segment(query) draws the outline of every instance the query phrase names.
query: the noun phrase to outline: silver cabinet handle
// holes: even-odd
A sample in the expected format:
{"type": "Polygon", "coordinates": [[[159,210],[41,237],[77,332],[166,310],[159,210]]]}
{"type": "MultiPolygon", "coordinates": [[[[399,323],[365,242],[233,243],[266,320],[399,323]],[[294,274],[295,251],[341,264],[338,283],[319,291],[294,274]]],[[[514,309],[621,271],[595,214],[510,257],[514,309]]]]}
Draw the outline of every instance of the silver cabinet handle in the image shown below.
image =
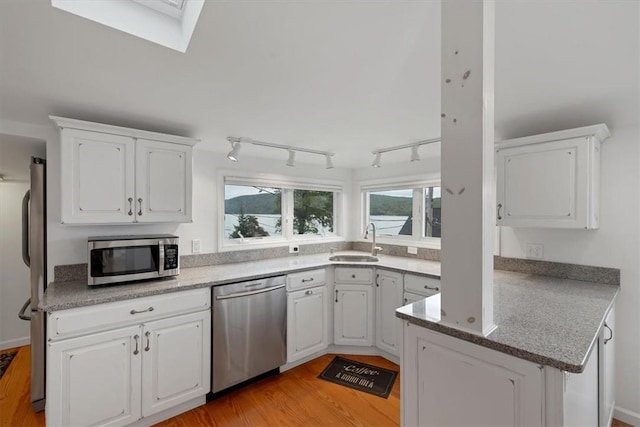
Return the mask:
{"type": "Polygon", "coordinates": [[[376,277],[376,287],[379,287],[379,283],[378,278],[379,280],[379,274],[377,274],[376,277]]]}
{"type": "Polygon", "coordinates": [[[313,293],[313,291],[311,290],[309,290],[305,292],[305,295],[312,295],[313,293]]]}
{"type": "Polygon", "coordinates": [[[497,207],[497,219],[500,220],[502,219],[500,212],[501,208],[502,208],[502,204],[498,204],[497,207]]]}
{"type": "Polygon", "coordinates": [[[431,287],[427,285],[426,286],[425,284],[424,289],[433,290],[439,291],[441,289],[438,287],[431,287]]]}
{"type": "Polygon", "coordinates": [[[139,354],[139,350],[138,347],[139,343],[138,342],[139,338],[140,338],[138,334],[137,333],[134,337],[135,343],[135,349],[133,353],[135,355],[139,354]]]}
{"type": "Polygon", "coordinates": [[[314,278],[312,277],[308,279],[302,279],[301,282],[303,283],[310,282],[314,281],[314,278]]]}
{"type": "Polygon", "coordinates": [[[145,336],[147,339],[147,344],[144,350],[147,352],[150,350],[150,333],[148,330],[145,334],[145,336]]]}
{"type": "Polygon", "coordinates": [[[30,260],[29,237],[29,229],[30,213],[29,209],[30,195],[30,190],[27,190],[22,200],[22,255],[23,261],[27,267],[30,267],[30,260]]]}
{"type": "Polygon", "coordinates": [[[128,215],[131,216],[133,215],[133,204],[132,206],[133,199],[134,198],[130,197],[128,199],[129,204],[129,208],[128,215]]]}
{"type": "Polygon", "coordinates": [[[610,334],[609,338],[605,338],[604,341],[605,346],[607,343],[613,339],[613,332],[611,328],[605,323],[604,326],[606,328],[609,330],[610,334]]]}
{"type": "Polygon", "coordinates": [[[132,315],[138,314],[146,312],[150,312],[154,311],[154,308],[152,306],[144,310],[131,310],[130,313],[132,315]]]}
{"type": "Polygon", "coordinates": [[[335,302],[338,303],[338,292],[340,291],[336,290],[335,291],[335,302]]]}
{"type": "Polygon", "coordinates": [[[139,209],[138,216],[142,216],[143,215],[142,208],[142,204],[143,200],[142,198],[138,198],[139,205],[139,209]]]}

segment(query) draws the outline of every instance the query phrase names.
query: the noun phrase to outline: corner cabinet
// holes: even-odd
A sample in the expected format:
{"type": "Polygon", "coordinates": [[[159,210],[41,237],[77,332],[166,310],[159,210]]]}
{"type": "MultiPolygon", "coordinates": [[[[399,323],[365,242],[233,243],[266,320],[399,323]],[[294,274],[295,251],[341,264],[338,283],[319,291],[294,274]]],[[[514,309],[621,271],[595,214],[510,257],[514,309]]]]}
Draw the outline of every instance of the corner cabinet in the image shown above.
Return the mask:
{"type": "Polygon", "coordinates": [[[339,345],[372,346],[374,342],[373,330],[374,318],[374,307],[373,268],[358,268],[336,267],[334,277],[335,284],[334,289],[334,344],[339,345]]]}
{"type": "Polygon", "coordinates": [[[599,227],[600,157],[600,146],[610,135],[608,128],[603,124],[508,140],[496,144],[497,192],[496,208],[497,225],[513,227],[573,228],[595,229],[599,227]]]}
{"type": "Polygon", "coordinates": [[[61,221],[67,224],[116,224],[146,222],[190,222],[192,218],[192,150],[197,141],[193,139],[132,129],[56,117],[50,117],[60,127],[61,151],[61,221]]]}
{"type": "Polygon", "coordinates": [[[98,425],[121,426],[132,424],[144,418],[150,425],[205,403],[205,396],[210,390],[210,343],[211,335],[210,288],[157,296],[58,311],[49,314],[47,328],[47,398],[46,413],[47,425],[57,426],[78,425],[98,425]]]}

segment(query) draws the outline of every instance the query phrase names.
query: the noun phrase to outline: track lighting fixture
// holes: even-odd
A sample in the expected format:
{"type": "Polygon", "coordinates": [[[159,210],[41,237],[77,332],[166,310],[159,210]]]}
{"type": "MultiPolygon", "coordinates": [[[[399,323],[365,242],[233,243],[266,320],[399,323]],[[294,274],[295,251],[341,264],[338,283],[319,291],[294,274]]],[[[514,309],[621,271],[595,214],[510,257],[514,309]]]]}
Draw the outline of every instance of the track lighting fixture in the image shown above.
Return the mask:
{"type": "Polygon", "coordinates": [[[332,163],[331,155],[329,154],[325,154],[326,160],[326,169],[330,169],[334,168],[333,161],[332,163]]]}
{"type": "Polygon", "coordinates": [[[371,152],[376,156],[372,166],[378,168],[382,165],[380,162],[382,153],[394,151],[403,149],[408,148],[412,148],[412,153],[409,161],[419,161],[420,157],[418,152],[418,148],[423,145],[431,144],[434,143],[439,142],[442,140],[439,138],[430,139],[421,141],[415,143],[407,144],[378,150],[371,152]]]}
{"type": "Polygon", "coordinates": [[[240,141],[234,142],[230,141],[232,146],[232,150],[229,152],[227,156],[229,160],[231,160],[235,162],[237,162],[239,158],[239,152],[241,147],[241,143],[240,141]]]}
{"type": "Polygon", "coordinates": [[[286,163],[287,166],[294,167],[295,165],[295,151],[290,149],[288,151],[289,155],[288,159],[286,163]]]}
{"type": "Polygon", "coordinates": [[[420,159],[420,155],[419,157],[418,150],[419,146],[418,145],[414,145],[412,148],[412,152],[410,160],[412,162],[421,160],[420,159]]]}
{"type": "Polygon", "coordinates": [[[232,148],[227,157],[233,161],[238,161],[238,153],[240,149],[241,143],[245,143],[254,145],[286,150],[288,151],[289,155],[286,165],[289,166],[295,166],[295,152],[303,152],[325,156],[326,160],[326,169],[332,169],[334,166],[331,158],[334,154],[334,153],[284,145],[258,141],[247,138],[231,137],[231,136],[226,139],[231,143],[232,148]]]}
{"type": "Polygon", "coordinates": [[[372,164],[372,166],[376,168],[380,168],[381,166],[381,152],[376,152],[378,153],[373,153],[377,155],[376,156],[374,161],[372,164]]]}

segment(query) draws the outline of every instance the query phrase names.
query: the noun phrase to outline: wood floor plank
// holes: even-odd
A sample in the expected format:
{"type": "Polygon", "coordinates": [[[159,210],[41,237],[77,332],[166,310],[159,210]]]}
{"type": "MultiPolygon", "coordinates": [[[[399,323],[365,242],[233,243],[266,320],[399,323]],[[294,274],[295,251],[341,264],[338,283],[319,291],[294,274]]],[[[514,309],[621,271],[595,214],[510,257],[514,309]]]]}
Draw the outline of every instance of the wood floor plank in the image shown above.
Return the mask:
{"type": "MultiPolygon", "coordinates": [[[[295,427],[350,426],[354,427],[377,426],[398,426],[400,421],[400,378],[397,378],[388,399],[362,392],[316,378],[335,356],[325,355],[278,375],[272,376],[218,398],[199,407],[157,425],[165,427],[244,427],[290,426],[295,427]]],[[[34,413],[31,408],[29,386],[30,350],[27,346],[18,348],[18,353],[0,382],[0,427],[45,427],[44,413],[34,413]]],[[[343,355],[343,357],[388,369],[399,371],[398,366],[380,357],[353,355],[343,355]]],[[[615,419],[611,427],[633,427],[615,419]]]]}

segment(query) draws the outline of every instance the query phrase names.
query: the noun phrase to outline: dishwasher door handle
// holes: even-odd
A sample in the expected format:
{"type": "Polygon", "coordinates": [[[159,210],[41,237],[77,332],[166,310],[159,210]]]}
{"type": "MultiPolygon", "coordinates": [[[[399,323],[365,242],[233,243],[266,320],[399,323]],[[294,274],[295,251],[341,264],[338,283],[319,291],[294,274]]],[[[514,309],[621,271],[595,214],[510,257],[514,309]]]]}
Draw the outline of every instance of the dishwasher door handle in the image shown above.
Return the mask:
{"type": "Polygon", "coordinates": [[[263,293],[283,288],[285,287],[285,284],[281,284],[283,285],[274,286],[257,290],[251,291],[240,292],[227,295],[216,296],[215,299],[218,300],[224,300],[228,299],[241,297],[254,295],[263,293]]]}

